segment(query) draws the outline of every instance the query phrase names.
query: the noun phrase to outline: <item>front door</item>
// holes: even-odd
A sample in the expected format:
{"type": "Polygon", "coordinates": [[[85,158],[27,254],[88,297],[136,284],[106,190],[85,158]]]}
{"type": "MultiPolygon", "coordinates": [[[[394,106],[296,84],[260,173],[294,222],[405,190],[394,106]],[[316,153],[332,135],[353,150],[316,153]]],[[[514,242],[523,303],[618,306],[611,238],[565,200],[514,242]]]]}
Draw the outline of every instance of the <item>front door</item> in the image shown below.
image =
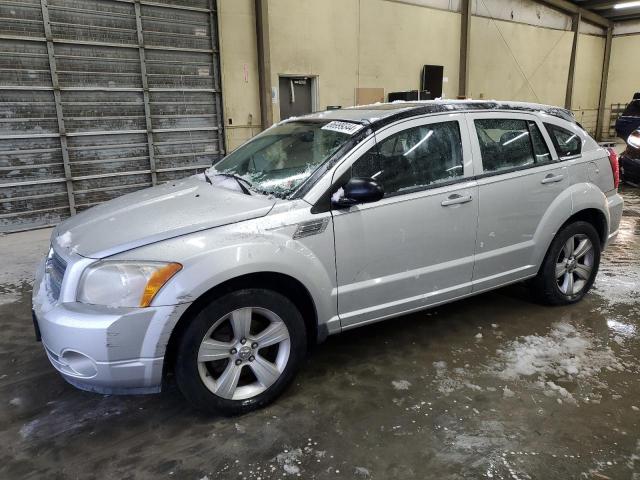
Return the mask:
{"type": "MultiPolygon", "coordinates": [[[[481,172],[478,177],[479,195],[479,211],[476,256],[474,275],[474,291],[481,291],[533,275],[537,272],[537,252],[550,243],[551,238],[542,237],[543,232],[538,228],[550,206],[569,184],[567,167],[551,153],[548,136],[535,116],[527,114],[491,113],[468,114],[477,172],[481,172]]],[[[571,215],[571,204],[565,203],[554,208],[554,212],[567,218],[571,215]]]]}
{"type": "Polygon", "coordinates": [[[312,112],[312,79],[307,77],[288,77],[280,76],[279,81],[280,115],[281,120],[308,114],[312,112]]]}
{"type": "Polygon", "coordinates": [[[471,283],[478,209],[477,188],[474,180],[466,126],[462,115],[455,114],[407,121],[376,133],[378,144],[349,165],[340,166],[334,176],[336,188],[349,177],[372,177],[385,188],[385,197],[380,201],[332,211],[334,223],[338,292],[338,308],[342,327],[347,328],[418,309],[467,294],[471,291],[471,283]]]}

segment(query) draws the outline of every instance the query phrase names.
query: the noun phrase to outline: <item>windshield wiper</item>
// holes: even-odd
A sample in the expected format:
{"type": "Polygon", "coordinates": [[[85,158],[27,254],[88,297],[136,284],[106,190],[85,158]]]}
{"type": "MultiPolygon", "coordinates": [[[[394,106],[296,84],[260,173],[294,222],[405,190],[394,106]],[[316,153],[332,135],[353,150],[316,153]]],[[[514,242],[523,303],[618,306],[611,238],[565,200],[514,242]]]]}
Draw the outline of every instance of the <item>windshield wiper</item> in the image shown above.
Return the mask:
{"type": "MultiPolygon", "coordinates": [[[[214,176],[221,176],[229,178],[233,178],[237,183],[244,194],[251,195],[250,191],[244,183],[246,183],[250,188],[253,185],[247,180],[237,175],[229,173],[215,173],[214,176]]],[[[205,171],[205,178],[207,179],[208,183],[212,184],[211,180],[205,171]]]]}

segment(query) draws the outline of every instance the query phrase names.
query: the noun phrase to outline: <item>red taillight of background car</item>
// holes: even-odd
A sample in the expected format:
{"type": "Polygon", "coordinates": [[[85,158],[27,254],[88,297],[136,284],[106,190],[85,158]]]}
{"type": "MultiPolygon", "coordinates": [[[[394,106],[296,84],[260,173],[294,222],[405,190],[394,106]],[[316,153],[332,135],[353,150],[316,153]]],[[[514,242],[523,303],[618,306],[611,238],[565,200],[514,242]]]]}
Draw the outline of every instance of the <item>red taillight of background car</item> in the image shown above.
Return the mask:
{"type": "Polygon", "coordinates": [[[619,164],[619,160],[618,155],[613,148],[607,148],[608,152],[608,155],[613,175],[614,184],[614,188],[618,188],[620,180],[619,164]]]}

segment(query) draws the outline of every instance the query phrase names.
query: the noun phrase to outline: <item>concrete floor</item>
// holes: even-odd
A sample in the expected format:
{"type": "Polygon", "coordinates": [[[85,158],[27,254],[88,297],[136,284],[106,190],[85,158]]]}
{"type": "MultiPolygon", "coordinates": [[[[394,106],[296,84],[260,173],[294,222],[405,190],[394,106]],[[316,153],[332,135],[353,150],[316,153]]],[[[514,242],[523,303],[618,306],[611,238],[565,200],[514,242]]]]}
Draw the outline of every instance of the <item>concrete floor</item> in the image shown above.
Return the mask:
{"type": "Polygon", "coordinates": [[[268,479],[276,478],[449,479],[458,478],[535,479],[640,479],[640,190],[625,189],[626,207],[619,240],[605,254],[595,289],[577,306],[550,309],[534,304],[521,284],[429,311],[371,326],[331,338],[313,352],[294,385],[272,407],[236,419],[206,418],[188,408],[175,388],[156,396],[112,397],[81,392],[66,384],[50,366],[40,345],[34,342],[29,300],[29,278],[33,263],[47,249],[49,231],[10,235],[0,238],[4,273],[0,273],[0,446],[0,478],[91,478],[268,479]]]}

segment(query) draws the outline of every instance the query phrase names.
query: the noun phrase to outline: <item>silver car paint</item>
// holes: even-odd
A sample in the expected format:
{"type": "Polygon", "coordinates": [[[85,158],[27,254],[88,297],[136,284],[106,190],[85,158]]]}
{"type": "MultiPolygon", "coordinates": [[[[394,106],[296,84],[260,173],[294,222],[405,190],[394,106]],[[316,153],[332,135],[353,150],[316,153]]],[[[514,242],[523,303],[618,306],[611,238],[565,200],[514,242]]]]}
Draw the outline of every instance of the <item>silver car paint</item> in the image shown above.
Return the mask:
{"type": "MultiPolygon", "coordinates": [[[[467,182],[391,198],[341,211],[312,214],[309,210],[336,178],[375,143],[373,136],[356,147],[332,167],[301,200],[276,200],[212,187],[199,178],[193,178],[131,194],[85,212],[62,223],[53,234],[52,246],[68,263],[59,301],[53,303],[46,293],[46,277],[42,265],[38,272],[33,302],[49,358],[66,379],[81,388],[105,392],[154,391],[160,389],[165,349],[176,323],[195,299],[219,283],[255,272],[275,272],[293,277],[305,286],[314,301],[320,330],[330,333],[442,303],[535,275],[554,234],[570,215],[585,208],[596,208],[606,216],[610,237],[616,236],[623,203],[613,188],[606,152],[576,126],[552,116],[500,111],[500,116],[531,117],[572,129],[583,138],[584,152],[580,158],[495,177],[473,179],[482,172],[474,132],[462,130],[467,182]],[[146,309],[102,307],[77,303],[75,297],[81,271],[98,258],[176,261],[184,266],[146,309]],[[79,374],[63,365],[66,352],[79,352],[95,361],[97,373],[91,376],[79,374]],[[559,169],[567,177],[562,189],[543,189],[538,179],[559,169]],[[439,204],[453,192],[471,195],[472,201],[448,209],[439,204]],[[295,239],[299,227],[308,222],[327,224],[319,234],[295,239]],[[532,214],[525,215],[537,197],[524,194],[527,186],[544,193],[532,214]],[[494,189],[502,192],[487,200],[482,198],[484,186],[488,196],[494,189]],[[397,242],[408,249],[401,256],[394,247],[397,242]],[[70,231],[70,242],[57,240],[70,231]],[[414,204],[418,211],[402,208],[414,204]],[[509,213],[509,205],[519,210],[509,213]],[[492,218],[494,210],[501,219],[492,218]]],[[[425,122],[461,117],[468,124],[473,114],[438,114],[398,121],[377,132],[378,141],[394,131],[425,122]]],[[[549,138],[544,134],[551,151],[557,157],[549,138]]]]}
{"type": "Polygon", "coordinates": [[[65,248],[70,248],[84,256],[94,258],[103,258],[119,252],[200,230],[205,230],[227,224],[264,216],[271,210],[276,200],[262,196],[247,196],[241,193],[223,188],[212,188],[201,178],[191,177],[183,180],[169,182],[158,187],[140,190],[99,205],[68,219],[57,228],[57,235],[63,235],[69,232],[70,237],[65,248]]]}
{"type": "MultiPolygon", "coordinates": [[[[478,213],[478,198],[470,152],[468,135],[462,135],[464,158],[464,175],[469,181],[408,194],[389,197],[377,202],[334,212],[335,250],[339,290],[340,319],[343,327],[350,327],[417,309],[427,304],[457,297],[471,292],[476,225],[478,213]],[[470,198],[470,202],[445,206],[441,205],[452,195],[470,198]]],[[[436,122],[457,121],[462,128],[465,120],[462,113],[412,119],[376,132],[378,142],[405,129],[436,122]]],[[[334,172],[334,178],[339,177],[352,163],[345,162],[334,172]]],[[[364,145],[366,151],[370,145],[364,145]]]]}
{"type": "MultiPolygon", "coordinates": [[[[563,163],[552,163],[545,165],[478,179],[480,201],[473,281],[475,291],[498,286],[536,273],[539,265],[536,247],[543,244],[545,252],[550,242],[549,238],[536,237],[536,232],[541,233],[547,232],[546,228],[539,230],[545,213],[551,211],[564,221],[571,216],[571,205],[570,198],[558,198],[569,185],[567,166],[563,163]],[[546,183],[548,179],[560,181],[546,183]]],[[[497,113],[490,112],[467,115],[469,131],[475,132],[474,121],[478,119],[504,118],[523,119],[535,121],[550,147],[551,142],[537,117],[533,114],[497,113]]],[[[482,171],[482,166],[479,143],[476,135],[473,135],[473,156],[476,170],[482,171]]],[[[553,151],[552,158],[557,161],[557,155],[553,151]]]]}

